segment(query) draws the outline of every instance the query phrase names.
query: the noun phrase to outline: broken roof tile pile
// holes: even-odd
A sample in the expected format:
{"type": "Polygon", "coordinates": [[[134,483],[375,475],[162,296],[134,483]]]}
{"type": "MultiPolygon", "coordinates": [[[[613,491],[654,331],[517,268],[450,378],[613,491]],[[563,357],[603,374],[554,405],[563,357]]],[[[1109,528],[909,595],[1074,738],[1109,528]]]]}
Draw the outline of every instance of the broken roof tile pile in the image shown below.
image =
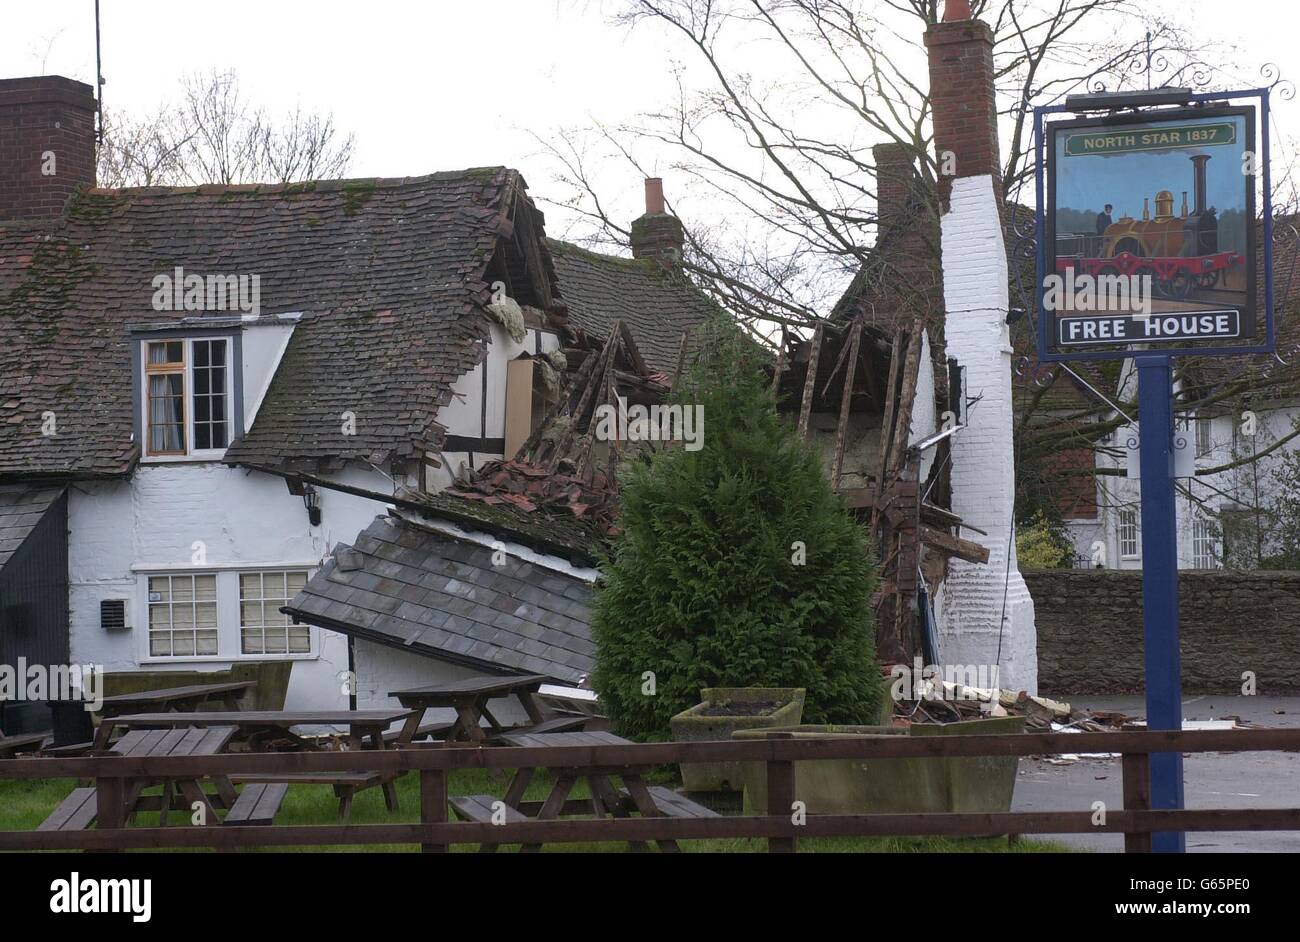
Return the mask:
{"type": "Polygon", "coordinates": [[[352,547],[341,544],[285,610],[299,619],[383,644],[483,669],[543,674],[565,683],[578,683],[593,667],[594,646],[589,635],[591,585],[575,575],[507,554],[503,565],[493,564],[494,549],[400,517],[379,517],[359,535],[352,547]]]}
{"type": "Polygon", "coordinates": [[[616,510],[617,501],[614,481],[603,472],[594,472],[589,480],[579,475],[555,472],[521,460],[493,461],[477,471],[472,481],[459,481],[442,493],[492,505],[508,504],[525,513],[540,511],[548,517],[565,514],[587,519],[601,532],[609,533],[616,510]]]}
{"type": "Polygon", "coordinates": [[[623,258],[595,253],[561,241],[548,238],[547,242],[568,307],[569,326],[596,338],[606,338],[618,319],[631,326],[643,358],[655,371],[673,377],[681,357],[683,333],[687,334],[687,352],[693,351],[702,326],[720,314],[720,308],[684,276],[666,271],[656,260],[623,258]]]}
{"type": "Polygon", "coordinates": [[[155,312],[153,277],[182,266],[189,274],[258,274],[264,313],[303,312],[252,429],[228,451],[228,460],[251,464],[408,460],[437,445],[436,411],[450,396],[450,383],[478,362],[487,321],[473,314],[489,297],[482,278],[493,253],[506,204],[524,185],[514,170],[489,168],[402,179],[264,185],[86,191],[73,200],[63,218],[44,229],[0,228],[0,477],[47,474],[112,475],[128,472],[134,460],[130,349],[126,325],[182,318],[187,312],[155,312]],[[41,435],[42,414],[55,413],[58,435],[41,435]],[[356,413],[356,435],[343,435],[343,412],[356,413]]]}
{"type": "Polygon", "coordinates": [[[613,406],[614,394],[660,401],[667,391],[640,354],[638,344],[622,321],[615,320],[601,349],[587,352],[579,366],[568,374],[559,400],[512,458],[490,463],[455,483],[443,493],[454,498],[510,508],[517,517],[532,514],[549,521],[579,519],[592,535],[593,544],[615,533],[618,503],[617,468],[624,446],[617,442],[597,442],[593,426],[599,408],[613,406]]]}

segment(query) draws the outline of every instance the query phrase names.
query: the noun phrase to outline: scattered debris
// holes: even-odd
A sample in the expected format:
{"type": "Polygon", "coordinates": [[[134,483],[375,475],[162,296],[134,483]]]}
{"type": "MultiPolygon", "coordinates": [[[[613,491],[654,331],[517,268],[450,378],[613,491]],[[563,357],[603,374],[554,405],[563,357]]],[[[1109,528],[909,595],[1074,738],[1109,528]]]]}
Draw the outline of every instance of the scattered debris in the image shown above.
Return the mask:
{"type": "MultiPolygon", "coordinates": [[[[915,722],[951,722],[976,718],[1018,715],[1026,718],[1026,728],[1034,730],[1045,730],[1054,725],[1069,725],[1092,731],[1100,731],[1119,728],[1124,718],[1121,714],[1076,712],[1069,704],[1043,697],[1032,696],[1024,691],[995,690],[967,686],[948,681],[925,679],[917,683],[918,698],[913,701],[906,700],[895,703],[895,714],[915,722]]],[[[883,671],[888,677],[890,667],[883,671]]]]}
{"type": "Polygon", "coordinates": [[[491,505],[508,504],[529,513],[540,510],[551,513],[567,513],[579,518],[597,521],[607,531],[611,528],[616,510],[616,494],[612,483],[604,473],[596,472],[589,479],[561,470],[552,471],[520,460],[492,461],[480,468],[473,480],[460,480],[446,490],[447,494],[479,501],[491,505]]]}
{"type": "Polygon", "coordinates": [[[626,461],[639,444],[597,440],[595,416],[600,405],[616,406],[620,400],[644,404],[662,402],[669,389],[646,365],[624,323],[616,320],[605,343],[598,349],[577,349],[536,357],[545,387],[557,393],[556,402],[515,455],[466,472],[443,493],[492,505],[509,505],[518,510],[552,516],[572,515],[602,535],[615,534],[618,505],[616,472],[621,461],[626,461]],[[567,369],[562,377],[555,368],[567,369]]]}

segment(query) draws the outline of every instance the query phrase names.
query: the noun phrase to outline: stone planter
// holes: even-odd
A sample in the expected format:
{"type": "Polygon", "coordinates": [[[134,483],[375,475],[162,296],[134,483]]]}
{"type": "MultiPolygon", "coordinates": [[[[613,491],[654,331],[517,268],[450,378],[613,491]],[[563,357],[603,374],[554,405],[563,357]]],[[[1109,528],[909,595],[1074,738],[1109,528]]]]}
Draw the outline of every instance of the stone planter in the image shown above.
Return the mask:
{"type": "MultiPolygon", "coordinates": [[[[859,760],[819,760],[795,763],[795,794],[810,814],[828,814],[954,812],[990,812],[1010,810],[1018,766],[1018,757],[954,757],[859,760]]],[[[980,719],[941,725],[915,725],[908,727],[860,726],[797,726],[776,730],[737,730],[734,739],[765,738],[769,732],[789,733],[795,737],[816,739],[910,735],[959,735],[1022,732],[1022,716],[980,719]]],[[[767,797],[765,763],[745,762],[744,769],[746,812],[765,813],[767,797]]]]}
{"type": "MultiPolygon", "coordinates": [[[[717,741],[729,740],[734,732],[778,727],[797,726],[801,719],[806,692],[804,688],[776,688],[746,687],[742,688],[704,688],[701,692],[702,702],[672,717],[670,725],[674,740],[680,742],[717,741]],[[717,713],[716,708],[726,708],[728,704],[777,702],[777,708],[768,714],[750,715],[739,709],[735,715],[717,713]]],[[[709,763],[681,763],[681,772],[686,790],[696,792],[741,790],[744,784],[742,763],[713,762],[709,763]]]]}

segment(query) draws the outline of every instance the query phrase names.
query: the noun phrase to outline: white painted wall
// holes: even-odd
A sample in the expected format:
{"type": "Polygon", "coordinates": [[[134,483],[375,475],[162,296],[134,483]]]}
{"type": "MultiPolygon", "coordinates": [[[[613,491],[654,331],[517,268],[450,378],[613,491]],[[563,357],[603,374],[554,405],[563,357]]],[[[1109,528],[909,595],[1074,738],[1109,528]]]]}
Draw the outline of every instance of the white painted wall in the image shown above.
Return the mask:
{"type": "Polygon", "coordinates": [[[989,563],[980,565],[953,559],[935,603],[942,663],[999,666],[1001,686],[1037,692],[1037,658],[1033,603],[1017,565],[1011,534],[1015,493],[1011,375],[1012,349],[1005,321],[1009,306],[1007,268],[1000,216],[991,175],[955,179],[948,212],[941,221],[947,353],[966,368],[967,397],[980,399],[968,407],[967,426],[953,437],[952,487],[954,511],[968,524],[988,533],[979,539],[990,551],[989,563]]]}
{"type": "Polygon", "coordinates": [[[242,361],[244,420],[244,429],[251,429],[274,374],[291,338],[297,322],[297,315],[271,315],[247,321],[242,333],[242,361]]]}
{"type": "MultiPolygon", "coordinates": [[[[284,480],[274,476],[208,462],[140,466],[129,481],[80,483],[69,489],[70,642],[73,662],[102,664],[109,672],[141,668],[210,671],[227,669],[234,661],[274,657],[240,655],[237,580],[219,575],[219,656],[214,658],[172,657],[152,660],[148,655],[147,575],[152,571],[236,573],[240,570],[315,567],[335,542],[350,542],[384,507],[383,503],[323,489],[321,495],[322,524],[312,528],[301,498],[289,493],[284,480]],[[99,626],[99,602],[106,598],[128,598],[132,631],[106,633],[99,626]],[[234,596],[220,594],[227,584],[234,586],[234,596]],[[207,562],[193,562],[201,548],[207,562]]],[[[287,705],[289,709],[339,708],[347,705],[336,674],[347,669],[346,638],[330,631],[313,629],[313,654],[294,657],[287,705]]],[[[392,484],[379,473],[353,471],[339,477],[348,483],[391,494],[392,484]]]]}
{"type": "MultiPolygon", "coordinates": [[[[437,414],[437,421],[446,428],[447,434],[480,438],[503,438],[505,433],[505,384],[507,363],[524,353],[548,353],[560,348],[559,336],[553,332],[528,329],[523,343],[516,342],[502,327],[494,323],[490,325],[490,339],[486,358],[452,384],[453,399],[437,414]],[[485,370],[487,408],[484,414],[484,376],[485,370]]],[[[468,452],[443,452],[441,469],[429,467],[425,486],[434,493],[448,486],[471,461],[468,452]]],[[[502,458],[502,453],[477,453],[473,454],[473,466],[477,469],[490,461],[502,458]]]]}
{"type": "MultiPolygon", "coordinates": [[[[358,709],[400,708],[399,701],[387,695],[393,691],[455,681],[481,675],[482,671],[360,639],[355,642],[355,655],[358,709]]],[[[516,699],[512,698],[489,701],[489,710],[504,725],[524,724],[529,719],[516,699]]],[[[451,709],[429,709],[422,722],[448,722],[455,719],[455,711],[451,709]]]]}
{"type": "MultiPolygon", "coordinates": [[[[312,572],[337,542],[350,543],[386,507],[386,503],[320,488],[322,524],[312,528],[301,498],[289,493],[284,479],[208,461],[173,461],[141,464],[128,481],[79,483],[71,488],[69,502],[70,640],[74,661],[101,664],[111,672],[137,669],[219,671],[240,660],[279,657],[293,660],[287,709],[344,708],[348,701],[340,675],[348,669],[347,637],[314,627],[311,655],[241,655],[237,573],[257,569],[307,569],[312,572]],[[218,572],[219,653],[214,657],[149,657],[147,575],[163,572],[218,572]],[[126,598],[132,631],[108,633],[100,628],[99,602],[107,598],[126,598]]],[[[549,352],[560,347],[557,334],[530,329],[523,343],[515,343],[503,329],[493,324],[486,359],[453,385],[458,395],[437,416],[453,435],[503,438],[506,363],[523,352],[549,352]],[[482,425],[483,375],[487,375],[487,425],[482,425]]],[[[262,320],[243,329],[243,392],[246,418],[251,422],[292,332],[293,323],[262,320]]],[[[368,644],[373,650],[362,702],[374,702],[380,688],[433,683],[443,676],[464,676],[472,672],[423,657],[368,644]]],[[[394,482],[379,471],[350,469],[333,477],[340,482],[385,494],[394,493],[394,482]]],[[[463,452],[429,473],[426,486],[440,491],[468,457],[463,452]]],[[[476,466],[501,455],[475,455],[476,466]]]]}

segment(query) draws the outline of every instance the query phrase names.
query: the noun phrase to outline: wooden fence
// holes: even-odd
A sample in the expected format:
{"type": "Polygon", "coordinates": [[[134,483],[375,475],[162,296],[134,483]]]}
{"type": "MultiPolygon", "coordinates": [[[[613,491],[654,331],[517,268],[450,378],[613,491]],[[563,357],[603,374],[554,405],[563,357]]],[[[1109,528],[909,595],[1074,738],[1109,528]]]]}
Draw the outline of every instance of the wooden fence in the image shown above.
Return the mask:
{"type": "Polygon", "coordinates": [[[269,753],[235,753],[201,757],[148,757],[19,758],[0,761],[0,778],[39,779],[69,777],[97,780],[100,819],[94,831],[0,831],[0,850],[88,849],[389,844],[419,844],[424,852],[445,852],[449,845],[765,838],[771,852],[793,852],[799,837],[1029,834],[1103,832],[1125,834],[1126,852],[1149,851],[1152,831],[1300,830],[1300,808],[1163,810],[1150,809],[1149,754],[1171,752],[1300,751],[1300,728],[1216,731],[1151,731],[822,739],[775,738],[746,741],[538,747],[472,747],[440,744],[378,751],[269,753]],[[1093,810],[989,813],[888,813],[807,815],[804,824],[794,823],[795,762],[808,760],[1057,755],[1067,753],[1121,753],[1124,808],[1107,810],[1104,823],[1095,823],[1093,810]],[[622,768],[708,761],[760,761],[766,764],[768,804],[764,815],[705,818],[638,817],[512,821],[501,825],[448,820],[448,774],[455,769],[598,768],[616,776],[622,768]],[[199,776],[342,771],[409,771],[419,775],[420,823],[243,826],[125,827],[122,797],[126,779],[174,779],[199,776]]]}

